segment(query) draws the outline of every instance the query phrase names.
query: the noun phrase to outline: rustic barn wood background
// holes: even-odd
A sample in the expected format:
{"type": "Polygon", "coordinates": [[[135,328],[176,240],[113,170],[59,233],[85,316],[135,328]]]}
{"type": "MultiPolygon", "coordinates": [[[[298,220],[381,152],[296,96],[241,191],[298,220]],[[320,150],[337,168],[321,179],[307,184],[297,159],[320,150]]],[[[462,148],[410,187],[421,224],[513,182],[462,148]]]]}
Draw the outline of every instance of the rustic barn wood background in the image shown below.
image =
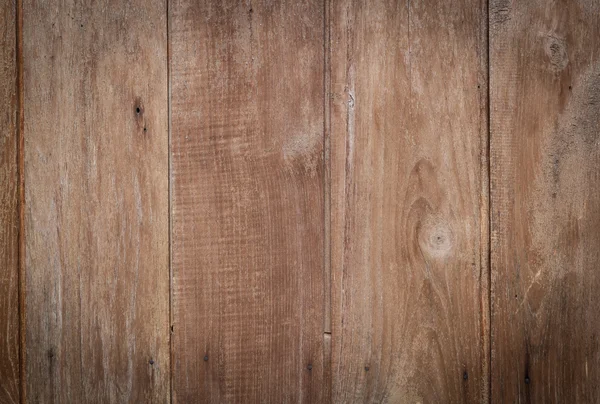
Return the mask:
{"type": "Polygon", "coordinates": [[[0,403],[600,403],[600,2],[596,0],[182,0],[78,1],[0,0],[0,403]]]}

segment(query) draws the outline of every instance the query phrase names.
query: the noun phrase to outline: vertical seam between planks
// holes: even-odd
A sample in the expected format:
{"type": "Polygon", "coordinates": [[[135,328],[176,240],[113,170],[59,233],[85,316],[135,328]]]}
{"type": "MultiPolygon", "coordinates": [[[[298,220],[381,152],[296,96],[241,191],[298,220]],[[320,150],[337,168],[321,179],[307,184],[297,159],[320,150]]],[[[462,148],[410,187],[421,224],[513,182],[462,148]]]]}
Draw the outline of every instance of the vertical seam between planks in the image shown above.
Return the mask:
{"type": "Polygon", "coordinates": [[[490,0],[486,0],[486,38],[487,60],[487,103],[486,107],[487,117],[487,143],[486,147],[487,171],[487,211],[488,215],[487,244],[487,278],[488,294],[487,298],[488,322],[488,386],[488,403],[492,404],[492,307],[492,249],[492,213],[491,184],[491,74],[490,43],[490,0]]]}
{"type": "Polygon", "coordinates": [[[24,215],[25,209],[24,174],[24,110],[23,61],[23,14],[22,12],[23,4],[22,0],[16,0],[16,53],[17,75],[17,106],[18,120],[17,127],[18,149],[17,154],[19,194],[18,202],[19,216],[18,245],[18,285],[19,349],[19,373],[20,403],[23,404],[26,402],[25,365],[25,337],[26,333],[25,322],[25,231],[24,215]]]}
{"type": "Polygon", "coordinates": [[[331,236],[331,0],[324,0],[323,7],[324,16],[323,27],[323,123],[324,183],[324,207],[323,211],[324,229],[324,250],[323,254],[324,264],[324,319],[323,347],[324,361],[323,367],[325,380],[327,385],[325,389],[327,396],[323,399],[327,402],[332,402],[332,388],[333,384],[331,335],[332,329],[332,289],[331,236]]]}
{"type": "Polygon", "coordinates": [[[330,72],[330,29],[329,12],[330,0],[324,0],[324,32],[323,45],[324,49],[323,92],[323,129],[324,139],[323,138],[324,161],[324,252],[325,298],[324,333],[331,333],[331,236],[330,232],[331,220],[331,176],[330,153],[331,142],[330,135],[331,128],[330,121],[330,95],[331,91],[330,72]]]}
{"type": "Polygon", "coordinates": [[[171,66],[170,43],[170,1],[166,0],[166,45],[167,96],[167,114],[168,136],[168,195],[168,241],[169,297],[169,305],[167,330],[169,337],[169,402],[173,404],[173,385],[174,365],[173,354],[174,356],[173,341],[173,281],[172,258],[172,157],[171,148],[172,144],[171,133],[171,66]]]}

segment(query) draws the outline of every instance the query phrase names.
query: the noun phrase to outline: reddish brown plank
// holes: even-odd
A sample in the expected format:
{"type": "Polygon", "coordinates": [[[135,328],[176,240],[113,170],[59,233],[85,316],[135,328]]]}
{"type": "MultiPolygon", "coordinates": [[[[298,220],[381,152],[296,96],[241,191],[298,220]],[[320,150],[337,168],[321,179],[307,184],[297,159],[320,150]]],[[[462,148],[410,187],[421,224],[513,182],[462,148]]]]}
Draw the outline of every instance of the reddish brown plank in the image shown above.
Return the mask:
{"type": "Polygon", "coordinates": [[[174,401],[179,403],[202,402],[259,403],[322,402],[325,389],[323,347],[324,332],[323,219],[324,182],[323,143],[323,1],[203,1],[177,0],[170,2],[171,96],[172,120],[172,228],[174,401]]]}
{"type": "Polygon", "coordinates": [[[599,342],[600,326],[600,248],[600,114],[600,3],[593,1],[531,1],[515,2],[492,0],[490,8],[491,197],[492,215],[492,398],[492,402],[557,403],[591,403],[600,401],[600,346],[599,342]]]}
{"type": "Polygon", "coordinates": [[[162,0],[41,2],[25,0],[23,9],[26,233],[27,349],[27,399],[32,403],[169,403],[169,354],[168,163],[167,30],[166,2],[162,0]]]}
{"type": "Polygon", "coordinates": [[[3,0],[0,4],[0,403],[16,403],[20,402],[19,327],[19,240],[20,229],[19,210],[19,151],[18,130],[17,37],[17,2],[13,0],[3,0]]]}
{"type": "Polygon", "coordinates": [[[487,123],[486,4],[480,0],[420,2],[332,0],[331,63],[332,103],[331,111],[332,291],[333,403],[402,402],[445,403],[487,401],[488,388],[487,293],[487,123]]]}

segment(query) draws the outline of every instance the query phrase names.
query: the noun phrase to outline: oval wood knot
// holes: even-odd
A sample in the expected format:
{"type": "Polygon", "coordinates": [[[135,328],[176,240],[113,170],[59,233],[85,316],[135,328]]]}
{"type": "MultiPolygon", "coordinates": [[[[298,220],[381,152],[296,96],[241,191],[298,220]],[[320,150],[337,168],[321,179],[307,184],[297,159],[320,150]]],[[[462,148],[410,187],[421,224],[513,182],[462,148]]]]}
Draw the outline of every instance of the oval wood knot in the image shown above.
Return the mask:
{"type": "Polygon", "coordinates": [[[453,247],[453,235],[451,229],[445,220],[438,218],[431,218],[424,221],[419,229],[418,238],[420,247],[424,254],[436,257],[444,257],[449,254],[453,247]]]}
{"type": "Polygon", "coordinates": [[[545,42],[545,53],[549,59],[551,71],[552,70],[557,73],[565,69],[569,62],[566,40],[557,36],[552,35],[548,35],[545,42]]]}

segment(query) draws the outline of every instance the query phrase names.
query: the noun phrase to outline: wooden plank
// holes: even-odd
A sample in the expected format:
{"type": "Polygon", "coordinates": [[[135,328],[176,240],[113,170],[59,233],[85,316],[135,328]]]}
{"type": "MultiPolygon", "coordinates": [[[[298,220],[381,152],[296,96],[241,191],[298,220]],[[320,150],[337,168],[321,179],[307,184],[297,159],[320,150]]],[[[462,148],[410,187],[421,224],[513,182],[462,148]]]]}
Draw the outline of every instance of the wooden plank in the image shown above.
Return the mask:
{"type": "Polygon", "coordinates": [[[487,400],[488,371],[487,352],[487,234],[486,175],[487,125],[486,4],[477,0],[457,2],[365,1],[333,0],[331,44],[332,89],[331,144],[332,217],[333,403],[383,402],[482,402],[487,400]]]}
{"type": "Polygon", "coordinates": [[[24,81],[26,237],[27,345],[27,399],[33,403],[169,402],[169,314],[167,46],[166,5],[164,0],[38,2],[24,0],[24,81]]]}
{"type": "Polygon", "coordinates": [[[0,190],[0,344],[0,403],[16,403],[20,402],[19,321],[19,239],[20,228],[19,209],[19,169],[18,110],[17,31],[17,4],[15,0],[5,0],[0,3],[0,190]]]}
{"type": "Polygon", "coordinates": [[[600,3],[592,1],[536,1],[516,2],[492,0],[490,7],[490,57],[492,252],[492,329],[493,335],[492,402],[592,403],[600,401],[600,346],[598,340],[600,329],[600,299],[597,292],[600,287],[600,197],[600,136],[599,106],[600,102],[600,3]]]}
{"type": "Polygon", "coordinates": [[[205,1],[175,0],[170,5],[172,180],[172,228],[174,401],[180,403],[201,402],[278,403],[323,401],[324,382],[323,333],[324,324],[323,227],[324,174],[323,153],[323,1],[205,1]]]}

